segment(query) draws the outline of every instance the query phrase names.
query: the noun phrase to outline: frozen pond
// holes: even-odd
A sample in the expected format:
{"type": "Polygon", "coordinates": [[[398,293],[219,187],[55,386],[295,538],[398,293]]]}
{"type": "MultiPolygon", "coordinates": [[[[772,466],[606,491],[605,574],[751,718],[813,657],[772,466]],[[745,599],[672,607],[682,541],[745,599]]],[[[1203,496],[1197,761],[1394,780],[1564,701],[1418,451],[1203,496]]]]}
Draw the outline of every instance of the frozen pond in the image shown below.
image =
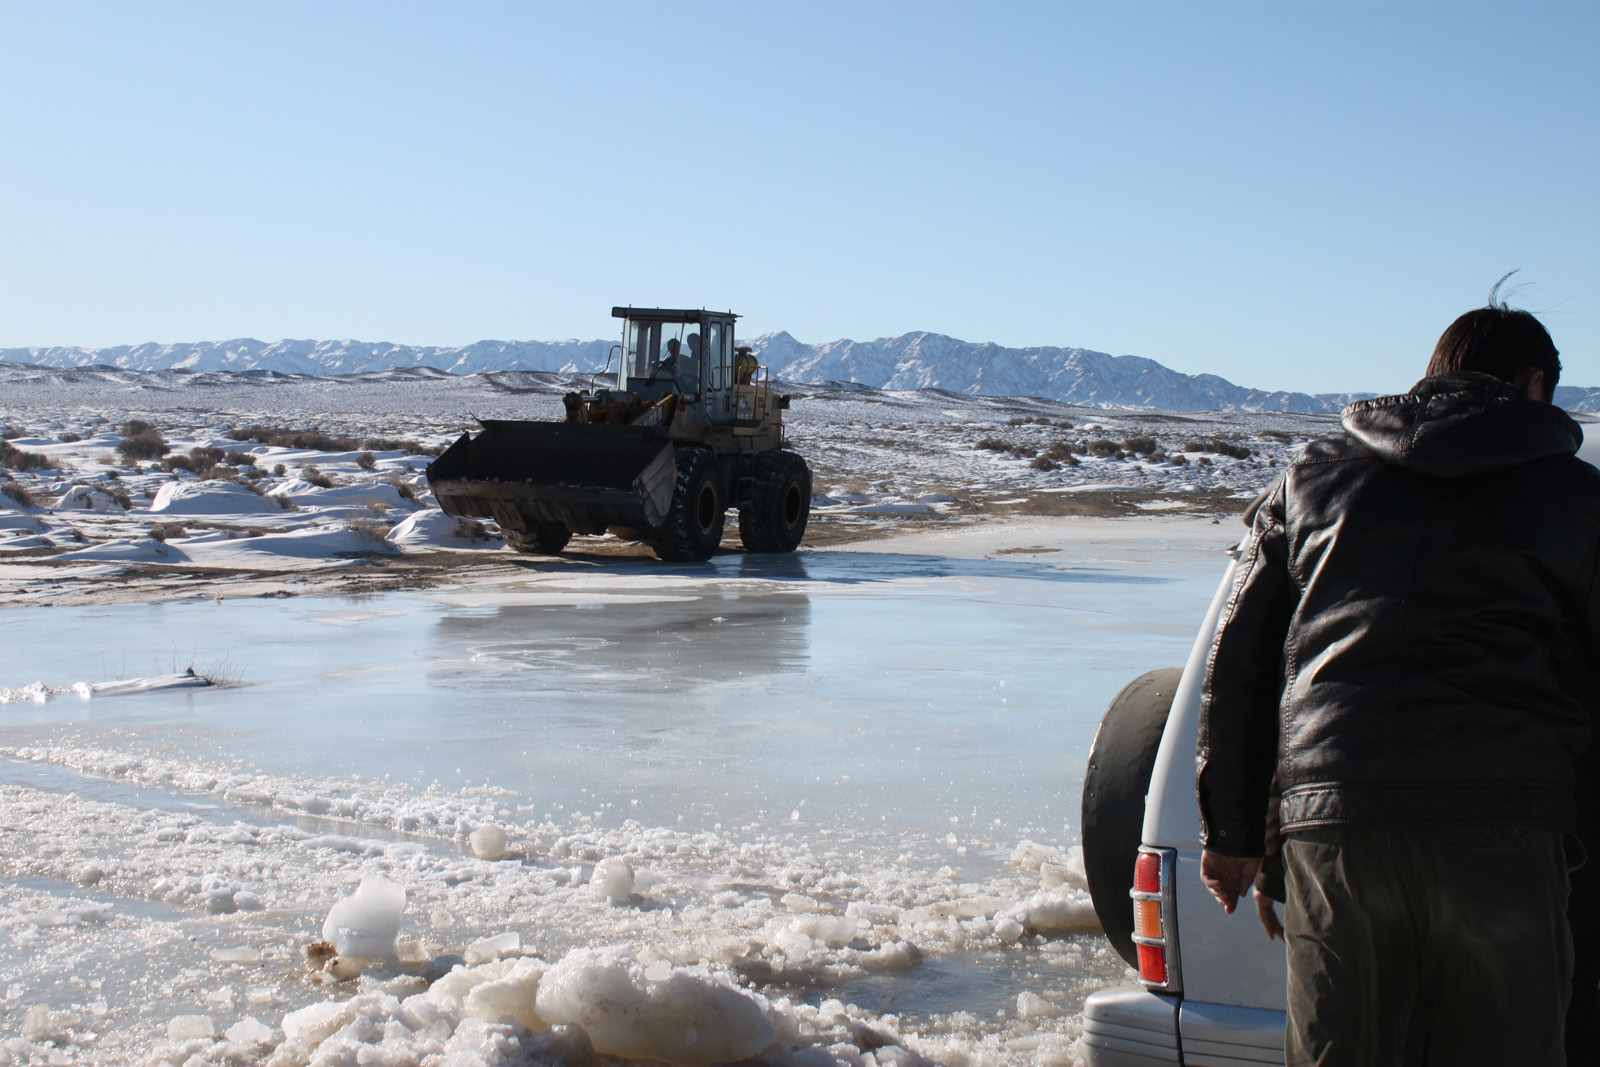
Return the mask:
{"type": "MultiPolygon", "coordinates": [[[[84,700],[68,694],[0,707],[0,785],[16,786],[15,799],[68,796],[139,819],[233,828],[259,844],[277,832],[327,837],[341,885],[364,866],[460,862],[463,834],[485,810],[528,844],[523,872],[582,854],[578,838],[647,867],[650,827],[752,854],[747,881],[821,898],[783,865],[785,849],[849,864],[860,892],[837,891],[837,901],[878,899],[889,882],[981,886],[968,896],[1027,894],[1006,863],[1021,840],[1063,851],[1076,842],[1082,770],[1090,738],[1111,695],[1141,671],[1182,662],[1218,577],[1231,527],[1186,526],[1181,537],[1152,520],[1145,535],[1044,547],[1022,538],[1012,552],[816,551],[777,560],[728,555],[695,569],[636,562],[528,564],[525,578],[498,585],[360,599],[298,598],[0,611],[1,687],[41,681],[52,688],[195,668],[237,678],[239,685],[84,700]]],[[[1050,971],[1040,938],[1006,951],[999,917],[975,916],[1002,936],[950,934],[943,948],[924,930],[918,966],[891,974],[834,962],[800,984],[766,981],[813,1003],[827,996],[976,1042],[1000,1023],[947,1023],[962,1013],[1014,1010],[1017,993],[1053,981],[1074,991],[1062,1007],[1068,1015],[1088,987],[1121,978],[1121,964],[1089,933],[1069,939],[1068,975],[1050,971]]],[[[246,924],[280,945],[306,939],[334,890],[302,885],[262,913],[197,914],[184,894],[140,890],[139,858],[129,855],[127,887],[99,886],[128,898],[127,921],[156,929],[175,905],[190,926],[246,924]]],[[[12,866],[7,891],[24,902],[50,894],[93,904],[71,881],[72,868],[93,858],[68,839],[59,865],[12,866]]],[[[0,951],[0,987],[13,986],[0,1031],[34,998],[70,1003],[31,987],[49,975],[26,938],[0,951]]],[[[717,859],[677,866],[681,843],[658,862],[663,880],[684,879],[735,909],[717,859]]],[[[483,936],[524,920],[495,904],[496,928],[478,928],[473,904],[423,923],[439,938],[483,936]]],[[[320,995],[279,974],[281,988],[261,1019],[320,995]]],[[[635,942],[646,935],[602,914],[590,935],[635,942]]],[[[219,1029],[245,1013],[244,993],[216,1016],[219,1029]]],[[[146,1016],[183,1011],[181,988],[146,1016]]],[[[909,912],[929,903],[904,890],[909,912]]],[[[234,862],[222,851],[198,869],[234,862]]]]}

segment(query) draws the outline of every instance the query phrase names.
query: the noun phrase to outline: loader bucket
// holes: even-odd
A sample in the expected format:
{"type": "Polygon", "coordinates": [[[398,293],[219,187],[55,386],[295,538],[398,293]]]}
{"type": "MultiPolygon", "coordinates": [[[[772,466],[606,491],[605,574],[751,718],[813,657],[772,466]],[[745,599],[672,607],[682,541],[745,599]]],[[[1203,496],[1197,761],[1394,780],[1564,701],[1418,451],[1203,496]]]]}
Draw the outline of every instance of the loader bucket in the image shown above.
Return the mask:
{"type": "Polygon", "coordinates": [[[676,475],[674,445],[658,428],[554,422],[485,420],[478,435],[464,434],[427,468],[427,478],[443,512],[457,516],[495,519],[503,528],[525,533],[540,524],[560,523],[579,533],[600,533],[613,526],[648,528],[662,524],[670,508],[676,475]]]}

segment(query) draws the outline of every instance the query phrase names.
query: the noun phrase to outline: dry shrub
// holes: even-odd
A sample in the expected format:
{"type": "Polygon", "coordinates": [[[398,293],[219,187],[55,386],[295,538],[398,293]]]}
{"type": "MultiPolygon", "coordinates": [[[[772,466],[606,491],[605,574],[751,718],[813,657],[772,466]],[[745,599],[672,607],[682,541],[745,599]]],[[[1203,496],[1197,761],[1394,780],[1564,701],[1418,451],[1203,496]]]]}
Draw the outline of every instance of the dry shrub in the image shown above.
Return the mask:
{"type": "Polygon", "coordinates": [[[297,504],[285,494],[269,497],[277,502],[281,510],[290,512],[299,510],[297,504]]]}
{"type": "Polygon", "coordinates": [[[226,452],[224,457],[225,461],[236,466],[241,466],[254,467],[257,458],[254,454],[242,451],[235,450],[226,452]]]}
{"type": "Polygon", "coordinates": [[[378,499],[368,500],[366,508],[375,515],[387,515],[389,509],[387,505],[378,499]]]}
{"type": "Polygon", "coordinates": [[[356,438],[328,434],[317,428],[297,429],[287,429],[258,425],[234,428],[227,436],[234,441],[254,441],[262,444],[307,450],[331,452],[345,452],[357,450],[360,443],[356,438]]]}
{"type": "Polygon", "coordinates": [[[978,449],[997,452],[1010,452],[1013,447],[1011,443],[999,438],[990,437],[979,440],[976,445],[978,449]]]}
{"type": "Polygon", "coordinates": [[[278,463],[274,467],[272,472],[275,476],[282,477],[287,475],[287,470],[286,465],[282,463],[278,463]]]}
{"type": "Polygon", "coordinates": [[[394,487],[397,493],[402,499],[415,502],[417,498],[417,494],[415,488],[409,483],[397,478],[388,482],[388,484],[394,487]]]}
{"type": "Polygon", "coordinates": [[[82,441],[82,436],[76,433],[70,432],[64,432],[58,436],[59,443],[76,443],[82,441]]]}
{"type": "Polygon", "coordinates": [[[1088,454],[1098,457],[1107,458],[1117,456],[1120,451],[1115,441],[1103,438],[1098,438],[1088,442],[1084,448],[1088,454]]]}
{"type": "Polygon", "coordinates": [[[362,469],[368,471],[374,470],[376,466],[376,458],[373,452],[369,451],[362,451],[357,455],[356,462],[357,466],[362,469]]]}
{"type": "Polygon", "coordinates": [[[388,532],[390,528],[388,524],[374,519],[362,518],[348,520],[347,525],[350,530],[380,545],[386,545],[388,532]]]}
{"type": "Polygon", "coordinates": [[[329,452],[372,451],[401,451],[419,455],[438,455],[441,449],[427,447],[417,440],[380,437],[357,437],[327,433],[316,427],[297,429],[257,425],[238,426],[227,434],[235,441],[251,441],[274,446],[329,452]]]}
{"type": "Polygon", "coordinates": [[[1123,451],[1139,455],[1149,455],[1157,451],[1158,447],[1155,437],[1147,436],[1133,436],[1124,440],[1121,445],[1123,451]]]}
{"type": "Polygon", "coordinates": [[[54,466],[51,460],[41,454],[25,451],[14,447],[7,441],[0,441],[0,466],[22,471],[46,469],[54,466]]]}
{"type": "Polygon", "coordinates": [[[1182,447],[1183,452],[1207,453],[1226,456],[1236,459],[1243,459],[1251,457],[1251,451],[1246,447],[1227,441],[1222,438],[1214,437],[1192,439],[1185,442],[1182,447]]]}
{"type": "Polygon", "coordinates": [[[26,436],[26,431],[16,427],[8,426],[0,430],[0,440],[10,440],[26,436]]]}
{"type": "Polygon", "coordinates": [[[1052,471],[1058,469],[1059,465],[1055,460],[1046,455],[1039,455],[1031,461],[1030,465],[1033,469],[1041,471],[1052,471]]]}
{"type": "Polygon", "coordinates": [[[21,507],[32,507],[35,502],[33,496],[26,487],[13,480],[0,482],[0,491],[7,495],[21,507]]]}
{"type": "Polygon", "coordinates": [[[328,489],[333,488],[335,484],[331,478],[323,473],[315,466],[307,466],[300,469],[299,477],[308,483],[319,488],[328,489]]]}
{"type": "Polygon", "coordinates": [[[127,461],[144,460],[156,460],[167,454],[171,450],[158,428],[143,420],[131,419],[126,422],[121,429],[123,439],[117,446],[117,450],[127,461]]]}
{"type": "Polygon", "coordinates": [[[481,521],[471,518],[458,518],[454,527],[454,535],[459,538],[473,540],[489,540],[490,536],[487,529],[481,521]]]}
{"type": "Polygon", "coordinates": [[[109,496],[121,507],[125,510],[132,509],[132,500],[126,489],[119,485],[112,485],[102,485],[98,488],[109,496]]]}
{"type": "Polygon", "coordinates": [[[442,452],[443,448],[428,446],[417,440],[379,437],[367,437],[359,444],[362,449],[377,451],[400,451],[415,455],[437,456],[442,452]]]}
{"type": "Polygon", "coordinates": [[[153,540],[164,543],[170,539],[187,537],[188,533],[184,527],[176,523],[156,523],[150,528],[149,535],[153,540]]]}
{"type": "Polygon", "coordinates": [[[1185,466],[1189,463],[1187,456],[1181,453],[1173,453],[1168,458],[1169,463],[1174,466],[1185,466]]]}

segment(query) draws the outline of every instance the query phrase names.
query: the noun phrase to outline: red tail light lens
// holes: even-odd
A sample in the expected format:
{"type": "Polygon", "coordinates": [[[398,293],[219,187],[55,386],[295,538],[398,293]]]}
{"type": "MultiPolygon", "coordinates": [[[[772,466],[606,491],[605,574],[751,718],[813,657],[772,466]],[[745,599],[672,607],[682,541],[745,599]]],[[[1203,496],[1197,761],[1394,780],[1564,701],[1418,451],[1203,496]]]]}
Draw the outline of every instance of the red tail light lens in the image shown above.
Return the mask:
{"type": "Polygon", "coordinates": [[[1142,852],[1138,856],[1135,864],[1133,882],[1133,891],[1140,893],[1159,893],[1161,889],[1160,877],[1161,859],[1159,854],[1152,852],[1142,852]]]}
{"type": "Polygon", "coordinates": [[[1173,874],[1176,858],[1171,849],[1141,848],[1136,860],[1130,894],[1133,907],[1133,940],[1136,946],[1139,977],[1144,985],[1168,991],[1176,991],[1176,938],[1172,923],[1175,912],[1175,898],[1173,894],[1173,874]]]}
{"type": "Polygon", "coordinates": [[[1164,986],[1167,982],[1167,969],[1164,948],[1145,944],[1138,944],[1137,949],[1140,979],[1147,983],[1164,986]]]}

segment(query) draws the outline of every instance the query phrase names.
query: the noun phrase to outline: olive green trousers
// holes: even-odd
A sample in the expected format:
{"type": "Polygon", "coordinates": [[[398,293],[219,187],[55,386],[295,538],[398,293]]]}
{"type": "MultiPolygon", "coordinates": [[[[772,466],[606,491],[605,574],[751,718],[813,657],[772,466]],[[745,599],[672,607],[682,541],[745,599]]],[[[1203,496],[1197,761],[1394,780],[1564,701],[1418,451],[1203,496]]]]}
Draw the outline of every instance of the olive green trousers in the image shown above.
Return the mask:
{"type": "Polygon", "coordinates": [[[1566,1015],[1572,987],[1573,947],[1567,916],[1569,877],[1561,834],[1521,826],[1330,828],[1293,833],[1283,840],[1286,887],[1285,925],[1288,968],[1286,1062],[1290,1065],[1408,1065],[1510,1065],[1563,1067],[1566,1015]]]}

